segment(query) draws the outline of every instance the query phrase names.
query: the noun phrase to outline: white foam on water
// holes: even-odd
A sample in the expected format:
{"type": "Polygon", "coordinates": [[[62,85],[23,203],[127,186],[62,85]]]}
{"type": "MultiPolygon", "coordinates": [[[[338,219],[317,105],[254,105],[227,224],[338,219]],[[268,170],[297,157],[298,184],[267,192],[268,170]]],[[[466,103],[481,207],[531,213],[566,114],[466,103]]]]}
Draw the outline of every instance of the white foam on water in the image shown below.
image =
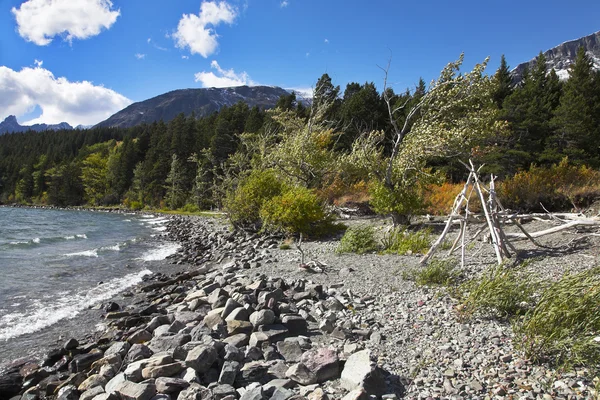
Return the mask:
{"type": "Polygon", "coordinates": [[[40,238],[35,238],[31,241],[34,243],[39,244],[40,242],[40,238]]]}
{"type": "Polygon", "coordinates": [[[153,249],[148,252],[143,256],[137,259],[144,261],[158,261],[166,259],[169,256],[176,253],[181,247],[181,245],[176,243],[164,243],[158,247],[153,249]]]}
{"type": "Polygon", "coordinates": [[[156,219],[152,219],[143,221],[145,222],[145,223],[153,225],[158,224],[162,224],[168,221],[168,219],[164,218],[158,218],[156,219]]]}
{"type": "Polygon", "coordinates": [[[115,244],[117,245],[102,247],[101,250],[112,251],[120,251],[121,249],[120,244],[115,244]]]}
{"type": "Polygon", "coordinates": [[[122,221],[127,222],[131,222],[131,219],[125,219],[122,221]]]}
{"type": "Polygon", "coordinates": [[[0,341],[35,332],[54,324],[62,319],[72,319],[82,310],[113,297],[120,292],[142,281],[143,275],[152,274],[148,269],[137,273],[114,279],[101,285],[72,294],[66,295],[50,302],[37,300],[24,312],[8,314],[0,317],[0,341]]]}
{"type": "Polygon", "coordinates": [[[70,257],[75,257],[79,256],[86,257],[93,257],[97,258],[98,256],[98,249],[92,249],[94,250],[90,250],[79,252],[65,254],[65,256],[70,257]]]}
{"type": "Polygon", "coordinates": [[[157,227],[151,228],[156,231],[162,232],[167,230],[167,227],[165,226],[159,226],[161,227],[157,227]]]}
{"type": "Polygon", "coordinates": [[[72,236],[65,236],[64,239],[68,240],[72,240],[76,238],[73,234],[72,236]]]}
{"type": "Polygon", "coordinates": [[[86,239],[88,238],[86,234],[77,234],[76,237],[79,238],[86,239]]]}
{"type": "Polygon", "coordinates": [[[146,219],[151,219],[155,218],[155,216],[150,214],[146,215],[142,215],[141,218],[146,219]]]}
{"type": "Polygon", "coordinates": [[[30,243],[27,241],[13,241],[15,242],[10,242],[9,244],[14,246],[19,245],[26,244],[30,243]]]}

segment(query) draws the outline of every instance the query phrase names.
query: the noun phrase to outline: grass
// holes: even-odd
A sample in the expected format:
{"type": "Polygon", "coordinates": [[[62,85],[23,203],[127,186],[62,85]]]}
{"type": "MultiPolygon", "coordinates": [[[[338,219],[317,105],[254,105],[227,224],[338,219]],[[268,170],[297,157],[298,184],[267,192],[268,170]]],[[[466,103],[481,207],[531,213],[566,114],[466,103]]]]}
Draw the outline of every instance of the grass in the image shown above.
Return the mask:
{"type": "Polygon", "coordinates": [[[450,260],[440,260],[436,259],[431,261],[428,265],[422,268],[417,268],[404,271],[402,275],[402,279],[413,281],[419,286],[449,286],[455,284],[458,280],[460,275],[456,268],[456,264],[450,260]]]}
{"type": "Polygon", "coordinates": [[[600,364],[600,266],[577,274],[566,274],[558,281],[548,286],[541,294],[536,306],[519,320],[514,325],[518,345],[528,357],[535,361],[551,361],[560,366],[567,368],[577,365],[585,365],[597,369],[600,364]]]}
{"type": "Polygon", "coordinates": [[[280,244],[279,249],[282,250],[290,250],[293,243],[293,238],[287,238],[280,244]]]}
{"type": "Polygon", "coordinates": [[[348,228],[341,240],[335,252],[339,254],[344,253],[351,253],[362,254],[379,251],[379,246],[375,238],[375,230],[372,226],[366,225],[357,226],[348,228]]]}
{"type": "Polygon", "coordinates": [[[397,254],[401,255],[423,253],[427,251],[431,245],[431,230],[426,229],[415,231],[410,231],[405,228],[394,228],[384,235],[382,242],[384,250],[383,252],[387,254],[397,254]]]}
{"type": "Polygon", "coordinates": [[[534,300],[534,289],[537,283],[529,276],[522,272],[524,265],[518,268],[501,265],[493,268],[480,278],[471,280],[463,284],[457,290],[462,301],[458,308],[461,317],[470,318],[476,314],[484,316],[505,319],[524,314],[531,308],[534,300]]]}

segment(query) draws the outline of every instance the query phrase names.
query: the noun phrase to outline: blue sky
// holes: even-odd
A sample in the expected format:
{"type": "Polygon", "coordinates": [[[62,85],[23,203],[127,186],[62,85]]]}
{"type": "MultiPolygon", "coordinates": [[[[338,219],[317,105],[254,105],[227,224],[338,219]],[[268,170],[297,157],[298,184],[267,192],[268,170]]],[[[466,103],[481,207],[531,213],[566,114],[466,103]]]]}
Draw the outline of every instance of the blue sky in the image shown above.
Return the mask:
{"type": "Polygon", "coordinates": [[[356,1],[352,0],[231,0],[224,1],[166,0],[0,0],[0,120],[13,113],[21,123],[66,121],[72,124],[95,124],[134,101],[140,101],[174,89],[242,84],[262,84],[307,90],[326,71],[344,91],[346,83],[372,81],[381,89],[383,74],[378,65],[385,66],[391,55],[390,81],[397,92],[414,87],[421,76],[428,82],[436,77],[445,64],[465,52],[465,70],[490,55],[489,74],[496,69],[501,54],[505,54],[509,65],[515,66],[556,45],[600,30],[600,2],[519,1],[488,2],[467,0],[455,3],[427,0],[412,2],[397,0],[356,1]]]}

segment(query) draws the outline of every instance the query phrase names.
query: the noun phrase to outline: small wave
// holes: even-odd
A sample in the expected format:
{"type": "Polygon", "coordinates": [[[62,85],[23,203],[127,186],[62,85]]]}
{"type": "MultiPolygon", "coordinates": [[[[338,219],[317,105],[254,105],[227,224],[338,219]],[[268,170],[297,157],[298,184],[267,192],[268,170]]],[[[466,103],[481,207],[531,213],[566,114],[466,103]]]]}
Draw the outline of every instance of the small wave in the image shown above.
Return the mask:
{"type": "Polygon", "coordinates": [[[9,245],[16,246],[22,245],[26,245],[30,243],[29,241],[12,241],[14,242],[10,242],[9,245]]]}
{"type": "Polygon", "coordinates": [[[78,238],[86,239],[88,238],[86,234],[76,234],[78,235],[74,235],[78,238]]]}
{"type": "Polygon", "coordinates": [[[64,239],[67,240],[72,240],[76,238],[74,235],[72,236],[65,236],[64,239]]]}
{"type": "Polygon", "coordinates": [[[144,222],[151,225],[162,224],[168,221],[168,219],[164,218],[156,218],[158,219],[153,219],[145,220],[144,222]]]}
{"type": "Polygon", "coordinates": [[[167,230],[167,227],[165,226],[159,226],[161,227],[157,227],[151,228],[156,231],[162,232],[167,230]]]}
{"type": "Polygon", "coordinates": [[[169,256],[176,253],[181,247],[181,245],[176,243],[165,243],[156,248],[149,251],[143,256],[137,259],[144,261],[158,261],[166,259],[169,256]]]}
{"type": "Polygon", "coordinates": [[[34,243],[39,244],[41,240],[40,238],[35,238],[31,241],[34,243]]]}
{"type": "Polygon", "coordinates": [[[150,214],[146,215],[142,215],[141,218],[146,219],[150,219],[155,218],[155,216],[150,214]]]}
{"type": "Polygon", "coordinates": [[[127,222],[131,222],[131,219],[125,219],[122,221],[127,222]]]}
{"type": "Polygon", "coordinates": [[[121,249],[121,245],[119,244],[115,244],[117,245],[102,247],[101,250],[112,251],[120,251],[121,249]]]}
{"type": "Polygon", "coordinates": [[[98,249],[92,249],[94,250],[90,250],[79,252],[65,254],[65,256],[70,257],[75,257],[79,256],[88,257],[98,257],[98,249]]]}
{"type": "Polygon", "coordinates": [[[8,314],[0,317],[0,341],[35,332],[51,325],[63,319],[71,319],[77,315],[80,311],[85,309],[102,301],[108,300],[120,292],[142,281],[143,276],[152,273],[148,269],[137,273],[114,279],[104,284],[91,289],[68,295],[59,298],[50,304],[46,301],[36,301],[27,311],[8,314]]]}

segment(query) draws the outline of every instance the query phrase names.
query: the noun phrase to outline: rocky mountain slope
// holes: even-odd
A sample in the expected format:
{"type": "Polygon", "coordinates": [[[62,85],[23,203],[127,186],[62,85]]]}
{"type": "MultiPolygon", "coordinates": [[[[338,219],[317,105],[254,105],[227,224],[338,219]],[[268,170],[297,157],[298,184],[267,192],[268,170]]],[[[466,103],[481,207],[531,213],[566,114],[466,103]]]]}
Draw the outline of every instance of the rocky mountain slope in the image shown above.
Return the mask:
{"type": "Polygon", "coordinates": [[[15,116],[11,115],[4,120],[0,124],[0,135],[7,133],[25,132],[31,130],[39,132],[49,130],[63,130],[65,129],[70,130],[74,128],[66,122],[62,122],[58,124],[54,124],[50,125],[46,124],[36,124],[29,126],[24,126],[19,124],[15,116]]]}
{"type": "MultiPolygon", "coordinates": [[[[600,31],[578,39],[565,42],[553,48],[548,50],[543,53],[547,60],[546,66],[549,72],[553,67],[561,80],[566,80],[569,76],[569,67],[575,60],[578,49],[581,45],[586,49],[587,53],[592,60],[596,69],[600,71],[600,31]]],[[[527,62],[519,64],[512,72],[514,83],[522,81],[524,72],[527,68],[532,69],[536,62],[535,58],[527,62]]]]}
{"type": "Polygon", "coordinates": [[[97,125],[99,127],[131,127],[143,123],[150,123],[162,120],[167,122],[175,118],[178,114],[183,113],[187,116],[194,112],[197,117],[207,116],[225,106],[231,106],[241,101],[245,102],[250,107],[273,108],[281,95],[289,95],[287,91],[279,87],[259,86],[252,87],[240,86],[241,87],[219,88],[185,89],[172,91],[144,101],[134,103],[97,125]]]}

